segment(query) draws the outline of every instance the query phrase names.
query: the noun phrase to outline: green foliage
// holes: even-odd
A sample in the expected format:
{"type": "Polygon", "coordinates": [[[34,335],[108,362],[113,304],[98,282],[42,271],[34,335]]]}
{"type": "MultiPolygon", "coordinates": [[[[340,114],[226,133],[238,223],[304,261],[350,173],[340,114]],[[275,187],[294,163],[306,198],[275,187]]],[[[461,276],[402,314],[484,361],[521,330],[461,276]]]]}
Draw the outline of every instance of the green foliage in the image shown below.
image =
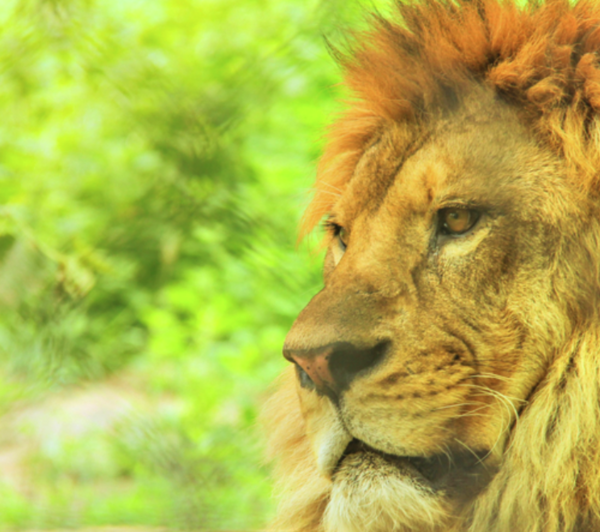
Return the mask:
{"type": "Polygon", "coordinates": [[[19,463],[31,485],[25,490],[0,482],[0,527],[25,528],[131,524],[204,529],[261,528],[272,510],[268,473],[261,459],[261,441],[256,428],[257,409],[284,363],[279,352],[286,332],[298,311],[320,286],[319,261],[303,247],[295,250],[296,230],[320,150],[320,134],[336,109],[338,71],[324,47],[323,35],[336,41],[340,28],[357,20],[360,5],[337,0],[156,0],[5,0],[0,8],[0,342],[0,412],[11,422],[0,430],[0,461],[12,444],[21,449],[19,463]],[[144,399],[108,424],[99,424],[97,406],[84,409],[80,391],[116,382],[120,391],[144,399]],[[47,407],[56,398],[62,407],[47,407]]]}

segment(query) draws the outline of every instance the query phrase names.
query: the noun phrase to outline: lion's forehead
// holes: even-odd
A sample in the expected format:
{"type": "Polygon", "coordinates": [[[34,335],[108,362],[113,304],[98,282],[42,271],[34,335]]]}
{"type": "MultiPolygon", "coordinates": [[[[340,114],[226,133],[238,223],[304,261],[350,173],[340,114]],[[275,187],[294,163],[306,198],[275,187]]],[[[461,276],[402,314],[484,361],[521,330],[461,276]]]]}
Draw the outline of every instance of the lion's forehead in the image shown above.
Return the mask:
{"type": "Polygon", "coordinates": [[[333,213],[349,226],[360,217],[372,223],[378,215],[384,216],[386,224],[403,223],[403,214],[429,213],[450,200],[466,200],[485,206],[492,204],[506,212],[519,212],[525,218],[541,217],[537,212],[553,209],[560,199],[571,193],[561,174],[560,164],[553,154],[541,147],[522,124],[515,111],[498,102],[490,101],[485,108],[474,110],[467,106],[460,112],[418,131],[392,124],[386,125],[360,158],[353,175],[341,198],[333,208],[333,213]],[[493,114],[489,108],[497,108],[493,114]]]}

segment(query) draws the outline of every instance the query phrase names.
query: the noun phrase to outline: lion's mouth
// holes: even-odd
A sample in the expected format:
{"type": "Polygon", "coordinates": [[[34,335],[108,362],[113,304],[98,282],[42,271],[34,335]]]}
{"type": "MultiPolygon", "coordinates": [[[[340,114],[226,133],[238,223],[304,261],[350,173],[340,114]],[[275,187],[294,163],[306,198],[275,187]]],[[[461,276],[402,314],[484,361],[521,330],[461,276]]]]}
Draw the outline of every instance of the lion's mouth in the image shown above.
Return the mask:
{"type": "Polygon", "coordinates": [[[492,475],[490,469],[484,462],[488,452],[467,452],[438,454],[429,457],[409,456],[400,456],[386,453],[372,447],[360,440],[354,438],[347,446],[338,463],[338,469],[346,457],[358,453],[372,453],[382,458],[388,463],[399,469],[402,474],[409,474],[416,480],[435,490],[441,489],[462,488],[468,491],[472,489],[478,489],[489,481],[492,475]]]}
{"type": "Polygon", "coordinates": [[[444,455],[435,456],[428,458],[423,457],[403,456],[389,454],[374,448],[362,441],[355,438],[348,444],[341,458],[340,463],[348,456],[352,454],[366,452],[375,454],[381,457],[387,462],[395,466],[404,472],[409,471],[416,473],[416,476],[420,477],[429,484],[438,483],[448,473],[451,466],[450,459],[444,455]]]}

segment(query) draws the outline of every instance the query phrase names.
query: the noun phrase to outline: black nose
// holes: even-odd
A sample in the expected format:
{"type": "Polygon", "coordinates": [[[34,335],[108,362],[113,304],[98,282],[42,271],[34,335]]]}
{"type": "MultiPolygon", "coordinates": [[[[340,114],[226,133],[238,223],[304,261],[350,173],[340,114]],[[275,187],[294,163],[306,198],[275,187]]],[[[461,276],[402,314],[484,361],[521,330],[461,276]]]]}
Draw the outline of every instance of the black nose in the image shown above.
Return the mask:
{"type": "Polygon", "coordinates": [[[389,346],[389,341],[384,341],[368,348],[361,348],[349,343],[342,342],[335,344],[329,360],[329,367],[333,378],[339,391],[347,389],[351,383],[357,376],[366,374],[371,369],[375,367],[383,358],[389,346]]]}
{"type": "Polygon", "coordinates": [[[296,350],[284,347],[284,355],[287,359],[296,363],[300,372],[301,383],[305,386],[313,384],[321,391],[338,395],[347,388],[356,377],[364,374],[378,364],[384,356],[389,346],[390,341],[381,341],[375,345],[367,348],[357,346],[348,342],[338,342],[314,349],[306,350],[296,350]],[[307,381],[306,376],[311,380],[307,381]]]}

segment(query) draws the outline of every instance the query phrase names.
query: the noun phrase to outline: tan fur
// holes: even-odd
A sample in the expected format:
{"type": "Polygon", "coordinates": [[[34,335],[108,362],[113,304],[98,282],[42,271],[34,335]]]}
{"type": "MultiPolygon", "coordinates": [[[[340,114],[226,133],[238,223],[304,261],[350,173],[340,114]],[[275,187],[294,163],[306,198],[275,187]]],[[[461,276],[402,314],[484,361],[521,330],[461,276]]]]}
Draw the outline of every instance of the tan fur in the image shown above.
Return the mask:
{"type": "Polygon", "coordinates": [[[277,457],[281,505],[273,530],[295,532],[578,532],[600,530],[600,228],[599,219],[600,111],[600,3],[551,0],[520,9],[510,0],[429,0],[397,5],[401,18],[392,22],[375,18],[373,31],[358,36],[355,51],[341,59],[357,100],[332,131],[330,144],[320,164],[316,195],[305,217],[304,233],[326,215],[346,230],[347,249],[330,233],[324,271],[325,287],[301,313],[285,343],[290,352],[310,352],[339,341],[366,347],[386,341],[386,355],[380,364],[356,377],[335,403],[317,390],[301,387],[291,367],[265,411],[271,427],[271,455],[277,457]],[[375,452],[341,455],[353,437],[388,455],[412,457],[457,456],[464,451],[480,455],[481,475],[460,485],[429,486],[405,463],[393,464],[375,452]],[[484,213],[472,231],[460,238],[446,238],[437,233],[438,214],[454,202],[476,206],[484,213]]]}

